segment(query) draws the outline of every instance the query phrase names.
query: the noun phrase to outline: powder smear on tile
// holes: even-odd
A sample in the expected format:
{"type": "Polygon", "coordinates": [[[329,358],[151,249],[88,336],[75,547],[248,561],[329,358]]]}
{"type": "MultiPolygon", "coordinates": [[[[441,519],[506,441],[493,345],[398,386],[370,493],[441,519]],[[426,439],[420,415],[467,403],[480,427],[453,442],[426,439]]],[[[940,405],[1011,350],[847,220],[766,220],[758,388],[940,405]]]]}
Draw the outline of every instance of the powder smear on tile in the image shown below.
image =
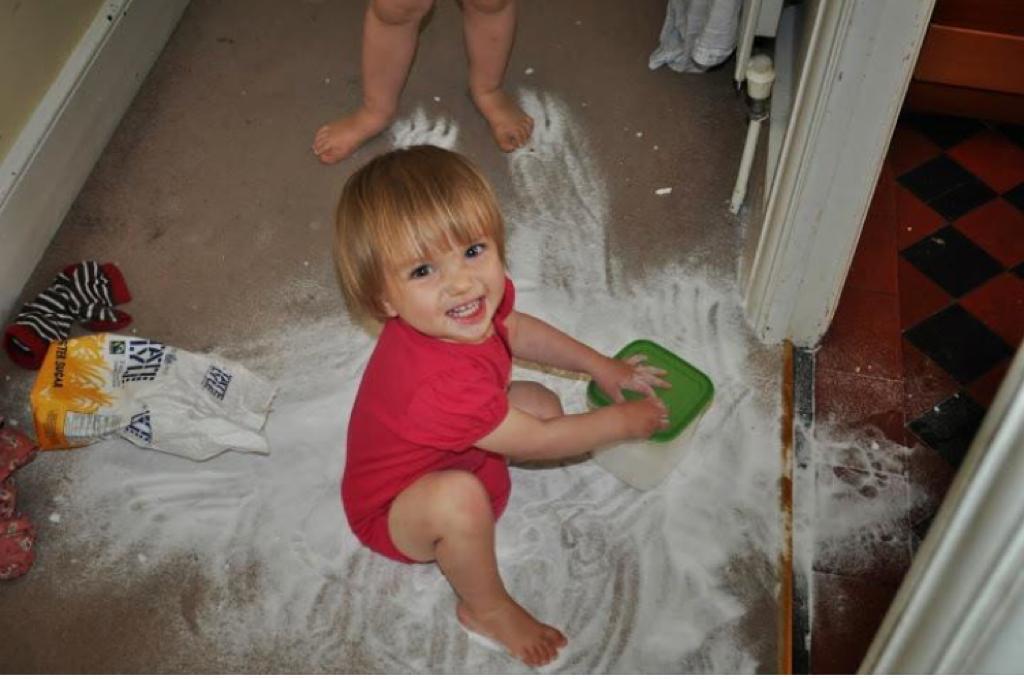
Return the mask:
{"type": "MultiPolygon", "coordinates": [[[[629,488],[590,462],[543,470],[514,468],[511,502],[496,529],[500,569],[511,593],[532,613],[564,630],[571,642],[549,671],[584,673],[746,673],[776,669],[759,665],[757,657],[774,657],[775,563],[780,546],[778,361],[747,330],[734,282],[709,280],[675,265],[626,283],[607,251],[608,192],[583,135],[562,100],[529,90],[522,95],[523,107],[536,121],[532,150],[507,155],[513,196],[508,205],[510,271],[517,284],[519,306],[608,353],[641,336],[670,348],[705,371],[716,385],[716,396],[679,466],[658,489],[645,493],[629,488]]],[[[280,391],[266,429],[273,453],[266,459],[229,453],[201,465],[110,441],[76,453],[67,497],[78,511],[64,522],[66,539],[104,545],[98,570],[152,570],[186,554],[204,574],[203,597],[187,617],[190,630],[213,640],[227,659],[273,652],[284,666],[301,672],[357,670],[384,673],[503,673],[524,671],[522,664],[470,642],[453,619],[454,595],[435,566],[395,564],[362,548],[347,528],[339,497],[347,417],[374,339],[339,313],[214,349],[277,382],[280,391]]],[[[417,112],[394,126],[394,142],[455,146],[458,131],[453,122],[417,112]]],[[[585,381],[515,367],[514,378],[538,379],[557,391],[570,413],[585,409],[585,381]]]]}
{"type": "MultiPolygon", "coordinates": [[[[921,451],[888,441],[882,432],[871,426],[848,431],[828,422],[819,422],[812,429],[798,428],[798,434],[806,443],[806,465],[795,473],[794,567],[809,584],[815,571],[853,577],[876,577],[879,569],[900,573],[909,569],[913,553],[912,517],[930,516],[943,498],[913,480],[908,471],[912,456],[921,451]]],[[[809,592],[809,611],[832,604],[829,600],[816,603],[813,586],[809,592]]]]}

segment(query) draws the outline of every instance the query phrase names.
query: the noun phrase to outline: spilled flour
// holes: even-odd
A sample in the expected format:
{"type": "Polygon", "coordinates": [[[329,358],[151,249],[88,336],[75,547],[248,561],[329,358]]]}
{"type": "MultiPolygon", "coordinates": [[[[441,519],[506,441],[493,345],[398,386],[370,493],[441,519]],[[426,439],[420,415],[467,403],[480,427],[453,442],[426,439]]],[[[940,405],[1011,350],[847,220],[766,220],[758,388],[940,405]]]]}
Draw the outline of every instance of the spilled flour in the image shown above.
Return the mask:
{"type": "MultiPolygon", "coordinates": [[[[644,493],[629,488],[590,462],[543,470],[514,469],[511,501],[497,528],[498,561],[510,592],[532,613],[564,630],[571,642],[548,671],[585,673],[774,672],[776,561],[780,546],[777,356],[761,347],[746,328],[734,283],[710,281],[681,268],[667,268],[640,281],[624,282],[605,244],[610,210],[604,181],[565,105],[550,95],[526,92],[523,106],[537,121],[532,148],[508,155],[513,200],[507,208],[510,268],[518,290],[518,306],[608,353],[641,336],[672,349],[708,373],[717,393],[681,463],[660,488],[644,493]]],[[[103,545],[104,567],[124,578],[153,571],[184,555],[195,561],[205,578],[201,594],[186,614],[188,629],[213,641],[226,659],[272,651],[288,672],[493,673],[527,671],[514,660],[471,643],[453,618],[454,596],[436,567],[395,564],[362,548],[348,530],[338,497],[348,412],[374,340],[344,317],[329,317],[215,349],[278,383],[279,393],[267,427],[272,453],[269,457],[227,454],[201,465],[116,442],[95,445],[75,458],[64,503],[76,509],[63,518],[68,539],[103,545]]],[[[393,129],[396,144],[430,143],[457,148],[458,128],[448,120],[431,120],[421,109],[393,129]]],[[[539,379],[557,392],[570,412],[584,410],[585,382],[515,367],[514,378],[539,379]]]]}
{"type": "MultiPolygon", "coordinates": [[[[808,628],[813,629],[813,615],[823,613],[842,620],[851,601],[833,592],[824,599],[815,590],[814,572],[897,584],[909,569],[915,548],[914,521],[932,516],[943,498],[939,488],[929,488],[916,481],[910,473],[914,455],[924,451],[889,442],[882,432],[872,427],[851,430],[826,422],[818,422],[813,429],[798,428],[797,438],[805,442],[803,464],[797,466],[794,481],[794,569],[807,587],[808,628]]],[[[804,639],[805,649],[810,650],[810,639],[804,639]]]]}

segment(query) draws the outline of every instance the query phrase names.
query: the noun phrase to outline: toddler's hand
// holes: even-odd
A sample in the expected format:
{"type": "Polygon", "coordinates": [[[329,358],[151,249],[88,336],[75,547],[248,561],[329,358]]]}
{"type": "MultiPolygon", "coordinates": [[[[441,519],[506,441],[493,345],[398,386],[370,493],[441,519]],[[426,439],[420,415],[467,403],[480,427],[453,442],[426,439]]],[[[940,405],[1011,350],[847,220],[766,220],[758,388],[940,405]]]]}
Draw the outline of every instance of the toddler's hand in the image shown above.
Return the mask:
{"type": "Polygon", "coordinates": [[[633,439],[647,439],[656,432],[667,428],[669,424],[669,415],[665,404],[652,393],[643,399],[631,401],[625,401],[609,407],[621,409],[625,413],[626,431],[626,437],[633,439]]]}
{"type": "Polygon", "coordinates": [[[646,364],[646,356],[642,354],[636,354],[624,360],[613,359],[609,358],[597,369],[591,375],[601,390],[617,403],[621,403],[625,400],[621,390],[626,389],[654,397],[653,387],[669,388],[671,385],[660,377],[666,374],[665,370],[646,364]]]}

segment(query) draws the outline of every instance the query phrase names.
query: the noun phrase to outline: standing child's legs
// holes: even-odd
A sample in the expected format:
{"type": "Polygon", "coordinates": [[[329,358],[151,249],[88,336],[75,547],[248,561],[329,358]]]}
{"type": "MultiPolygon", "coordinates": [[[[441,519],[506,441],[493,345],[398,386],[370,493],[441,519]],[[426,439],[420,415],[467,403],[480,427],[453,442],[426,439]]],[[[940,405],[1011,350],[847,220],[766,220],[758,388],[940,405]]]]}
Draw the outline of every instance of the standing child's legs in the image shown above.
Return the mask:
{"type": "Polygon", "coordinates": [[[359,109],[350,115],[322,126],[316,133],[313,145],[314,152],[323,163],[335,163],[348,156],[367,140],[382,131],[390,124],[396,113],[399,99],[416,50],[420,22],[433,4],[433,0],[371,0],[366,11],[363,30],[362,59],[363,100],[359,109]]]}
{"type": "Polygon", "coordinates": [[[533,129],[533,119],[522,111],[516,103],[501,89],[516,27],[516,0],[463,0],[464,32],[469,64],[469,83],[472,99],[490,125],[496,142],[503,151],[511,151],[522,146],[528,141],[533,129]]]}

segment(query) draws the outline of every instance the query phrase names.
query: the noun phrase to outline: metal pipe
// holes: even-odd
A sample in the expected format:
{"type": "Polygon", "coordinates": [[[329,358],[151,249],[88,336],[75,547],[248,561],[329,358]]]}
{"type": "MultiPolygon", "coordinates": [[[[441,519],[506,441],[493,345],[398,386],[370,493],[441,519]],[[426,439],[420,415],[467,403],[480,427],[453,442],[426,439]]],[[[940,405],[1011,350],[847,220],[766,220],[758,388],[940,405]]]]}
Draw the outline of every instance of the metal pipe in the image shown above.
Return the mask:
{"type": "Polygon", "coordinates": [[[746,72],[746,81],[750,104],[748,129],[739,171],[730,203],[730,211],[734,214],[738,213],[745,198],[751,167],[756,150],[762,121],[768,118],[769,112],[768,101],[775,76],[772,59],[763,53],[750,58],[746,72]]]}

